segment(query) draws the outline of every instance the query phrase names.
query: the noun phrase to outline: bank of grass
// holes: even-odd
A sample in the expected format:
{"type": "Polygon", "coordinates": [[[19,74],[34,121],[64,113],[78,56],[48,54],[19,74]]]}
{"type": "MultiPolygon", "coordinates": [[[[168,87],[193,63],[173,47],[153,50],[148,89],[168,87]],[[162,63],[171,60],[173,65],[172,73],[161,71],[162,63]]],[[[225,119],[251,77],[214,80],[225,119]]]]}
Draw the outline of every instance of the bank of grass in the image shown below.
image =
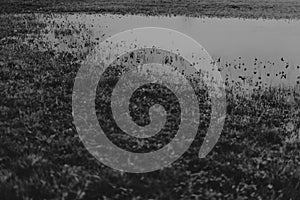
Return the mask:
{"type": "MultiPolygon", "coordinates": [[[[281,123],[292,119],[297,122],[297,116],[290,116],[291,107],[283,101],[276,101],[273,97],[277,91],[265,92],[261,97],[250,100],[239,98],[235,100],[228,98],[228,111],[224,129],[219,141],[211,153],[205,159],[199,159],[197,155],[205,133],[205,128],[199,132],[189,151],[181,158],[169,167],[155,172],[144,174],[132,174],[115,171],[103,165],[92,157],[84,147],[80,140],[73,124],[72,111],[72,89],[77,70],[79,69],[78,58],[69,53],[58,53],[51,50],[41,51],[21,43],[23,37],[29,33],[37,34],[42,24],[36,23],[32,16],[27,18],[24,24],[24,17],[16,16],[2,16],[0,22],[1,31],[0,39],[1,43],[0,54],[0,104],[1,108],[0,129],[0,194],[2,200],[23,199],[121,199],[233,199],[298,199],[300,195],[300,163],[299,142],[285,143],[285,139],[288,135],[281,123]]],[[[206,127],[208,123],[207,118],[203,119],[206,127]]]]}
{"type": "Polygon", "coordinates": [[[296,0],[45,0],[41,1],[29,0],[2,0],[0,3],[0,13],[15,13],[48,12],[89,12],[104,13],[127,14],[165,15],[180,15],[197,16],[220,17],[260,18],[280,18],[291,19],[300,18],[300,1],[296,0]]]}

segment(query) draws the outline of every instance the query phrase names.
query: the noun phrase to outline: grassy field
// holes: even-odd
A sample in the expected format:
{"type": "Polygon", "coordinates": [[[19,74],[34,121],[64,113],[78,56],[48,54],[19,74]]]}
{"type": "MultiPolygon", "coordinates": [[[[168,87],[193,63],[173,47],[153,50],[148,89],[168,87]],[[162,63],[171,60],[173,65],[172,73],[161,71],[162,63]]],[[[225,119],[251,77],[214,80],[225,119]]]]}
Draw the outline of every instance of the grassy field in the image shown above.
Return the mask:
{"type": "MultiPolygon", "coordinates": [[[[229,87],[227,116],[221,138],[211,153],[204,159],[199,159],[197,154],[201,145],[209,118],[203,118],[203,126],[189,150],[168,168],[145,174],[120,173],[105,166],[92,157],[79,139],[73,123],[72,110],[72,89],[81,58],[65,52],[57,53],[50,49],[42,51],[21,42],[27,34],[37,34],[44,25],[37,22],[32,15],[24,16],[2,15],[0,19],[0,174],[0,198],[4,200],[23,199],[105,199],[133,199],[137,200],[152,199],[206,199],[210,200],[223,199],[241,200],[252,199],[272,200],[279,199],[300,199],[300,141],[295,136],[299,127],[299,115],[296,111],[300,106],[290,104],[278,97],[285,92],[278,90],[272,90],[256,94],[251,99],[239,98],[233,99],[229,87]],[[287,130],[288,121],[295,125],[295,129],[287,130]]],[[[210,16],[279,17],[298,17],[296,0],[282,5],[276,1],[259,1],[266,6],[264,10],[247,1],[235,1],[230,4],[226,1],[214,1],[219,9],[211,4],[195,1],[186,8],[187,1],[176,1],[176,4],[184,6],[185,10],[170,6],[170,1],[163,1],[162,6],[147,2],[139,1],[137,8],[132,8],[133,1],[127,1],[114,6],[110,3],[103,1],[81,3],[68,1],[61,3],[57,1],[9,1],[13,3],[2,3],[1,11],[13,13],[38,11],[93,11],[154,14],[206,14],[210,16]],[[232,10],[238,10],[237,14],[232,14],[232,10]],[[195,4],[204,6],[190,6],[195,4]],[[164,11],[167,6],[169,11],[164,11]],[[290,7],[290,11],[284,9],[290,7]]]]}
{"type": "Polygon", "coordinates": [[[300,1],[296,0],[45,0],[41,1],[31,0],[2,0],[0,3],[0,13],[47,12],[90,12],[107,13],[130,14],[163,15],[179,15],[200,16],[223,17],[262,18],[300,18],[300,1]]]}

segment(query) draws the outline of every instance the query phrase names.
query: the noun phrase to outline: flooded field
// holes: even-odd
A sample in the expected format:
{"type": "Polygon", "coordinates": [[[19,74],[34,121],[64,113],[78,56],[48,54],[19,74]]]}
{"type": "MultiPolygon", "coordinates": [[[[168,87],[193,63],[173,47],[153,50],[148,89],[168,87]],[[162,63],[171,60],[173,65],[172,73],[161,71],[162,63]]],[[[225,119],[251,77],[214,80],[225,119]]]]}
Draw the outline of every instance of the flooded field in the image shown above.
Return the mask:
{"type": "MultiPolygon", "coordinates": [[[[300,20],[276,20],[224,18],[195,18],[180,16],[164,17],[166,16],[108,15],[76,13],[70,14],[36,14],[1,15],[0,26],[0,111],[0,189],[1,199],[126,199],[205,199],[209,200],[216,199],[244,200],[249,199],[287,199],[298,200],[300,193],[300,139],[299,90],[300,62],[300,20]],[[226,116],[221,136],[211,152],[204,158],[199,159],[198,153],[206,135],[211,116],[211,105],[205,90],[200,90],[199,105],[181,107],[174,96],[168,98],[162,91],[166,89],[154,84],[135,91],[136,103],[130,108],[137,113],[133,121],[143,125],[151,120],[147,112],[157,113],[162,109],[167,116],[172,111],[175,117],[171,122],[156,117],[150,129],[161,128],[165,121],[168,126],[156,138],[149,140],[142,140],[144,136],[138,139],[108,126],[113,123],[115,114],[122,123],[122,114],[111,113],[110,105],[111,101],[106,95],[105,84],[99,84],[105,94],[97,96],[94,102],[98,121],[111,132],[107,135],[112,142],[121,148],[137,152],[146,152],[158,149],[173,140],[179,121],[188,125],[199,123],[197,134],[188,150],[177,160],[165,168],[148,173],[137,174],[121,172],[111,169],[94,158],[85,147],[74,124],[74,112],[72,104],[76,76],[83,62],[99,43],[119,32],[138,27],[160,27],[172,29],[188,35],[203,45],[216,63],[226,83],[226,116]],[[159,93],[159,101],[150,102],[161,107],[151,107],[150,112],[137,106],[144,91],[148,91],[154,97],[159,93]],[[245,99],[243,95],[234,97],[234,86],[239,90],[250,88],[254,94],[245,99]],[[200,115],[199,120],[181,119],[178,110],[183,113],[200,115]],[[286,91],[278,87],[268,86],[292,86],[287,98],[286,91]],[[174,102],[175,108],[167,107],[174,102]],[[140,115],[146,118],[146,123],[140,115]]],[[[123,112],[119,107],[130,101],[128,95],[122,93],[128,85],[120,83],[119,92],[122,97],[117,96],[113,105],[117,111],[123,112]]],[[[134,76],[128,76],[126,80],[140,80],[134,76]]],[[[107,86],[113,85],[114,78],[107,86]]],[[[124,119],[126,128],[131,130],[124,119]]],[[[183,94],[187,91],[177,90],[183,94]]],[[[130,164],[132,160],[123,161],[130,164]]]]}

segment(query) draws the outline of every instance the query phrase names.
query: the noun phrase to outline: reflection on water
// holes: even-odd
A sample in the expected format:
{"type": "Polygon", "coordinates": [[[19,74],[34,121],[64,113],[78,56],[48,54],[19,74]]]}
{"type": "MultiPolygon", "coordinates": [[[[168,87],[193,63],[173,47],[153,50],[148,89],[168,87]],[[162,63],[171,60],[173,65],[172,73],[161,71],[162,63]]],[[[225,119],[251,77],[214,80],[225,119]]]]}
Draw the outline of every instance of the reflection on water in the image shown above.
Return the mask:
{"type": "MultiPolygon", "coordinates": [[[[288,85],[294,85],[298,80],[298,75],[300,80],[300,56],[299,52],[300,44],[300,21],[273,20],[253,19],[255,20],[206,18],[193,18],[181,16],[172,17],[126,16],[111,15],[89,14],[76,14],[50,15],[42,14],[38,18],[42,21],[48,24],[40,38],[38,39],[49,45],[53,49],[57,51],[68,51],[79,55],[84,55],[90,51],[96,45],[108,37],[115,34],[129,29],[141,27],[161,27],[173,29],[186,34],[200,43],[208,51],[218,64],[224,79],[229,83],[234,83],[239,82],[248,87],[253,86],[263,86],[283,84],[288,85]]],[[[37,45],[39,45],[33,37],[28,36],[28,40],[37,45]]]]}

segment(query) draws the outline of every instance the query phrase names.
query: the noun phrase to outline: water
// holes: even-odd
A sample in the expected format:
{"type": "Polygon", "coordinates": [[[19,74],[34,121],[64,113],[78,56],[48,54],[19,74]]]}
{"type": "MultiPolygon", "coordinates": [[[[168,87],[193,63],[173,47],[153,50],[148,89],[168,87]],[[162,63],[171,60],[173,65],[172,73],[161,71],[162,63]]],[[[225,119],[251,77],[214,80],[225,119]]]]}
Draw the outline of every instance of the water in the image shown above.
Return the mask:
{"type": "Polygon", "coordinates": [[[131,16],[88,14],[68,14],[44,15],[39,16],[40,20],[48,24],[41,39],[57,51],[66,51],[77,53],[88,52],[93,46],[114,34],[130,29],[142,27],[161,27],[176,30],[185,34],[191,37],[200,43],[218,63],[222,71],[223,78],[232,83],[240,81],[244,84],[267,86],[280,84],[287,85],[295,85],[300,79],[300,60],[300,21],[292,20],[237,19],[233,18],[219,19],[221,18],[196,18],[181,16],[166,17],[158,16],[131,16]]]}

